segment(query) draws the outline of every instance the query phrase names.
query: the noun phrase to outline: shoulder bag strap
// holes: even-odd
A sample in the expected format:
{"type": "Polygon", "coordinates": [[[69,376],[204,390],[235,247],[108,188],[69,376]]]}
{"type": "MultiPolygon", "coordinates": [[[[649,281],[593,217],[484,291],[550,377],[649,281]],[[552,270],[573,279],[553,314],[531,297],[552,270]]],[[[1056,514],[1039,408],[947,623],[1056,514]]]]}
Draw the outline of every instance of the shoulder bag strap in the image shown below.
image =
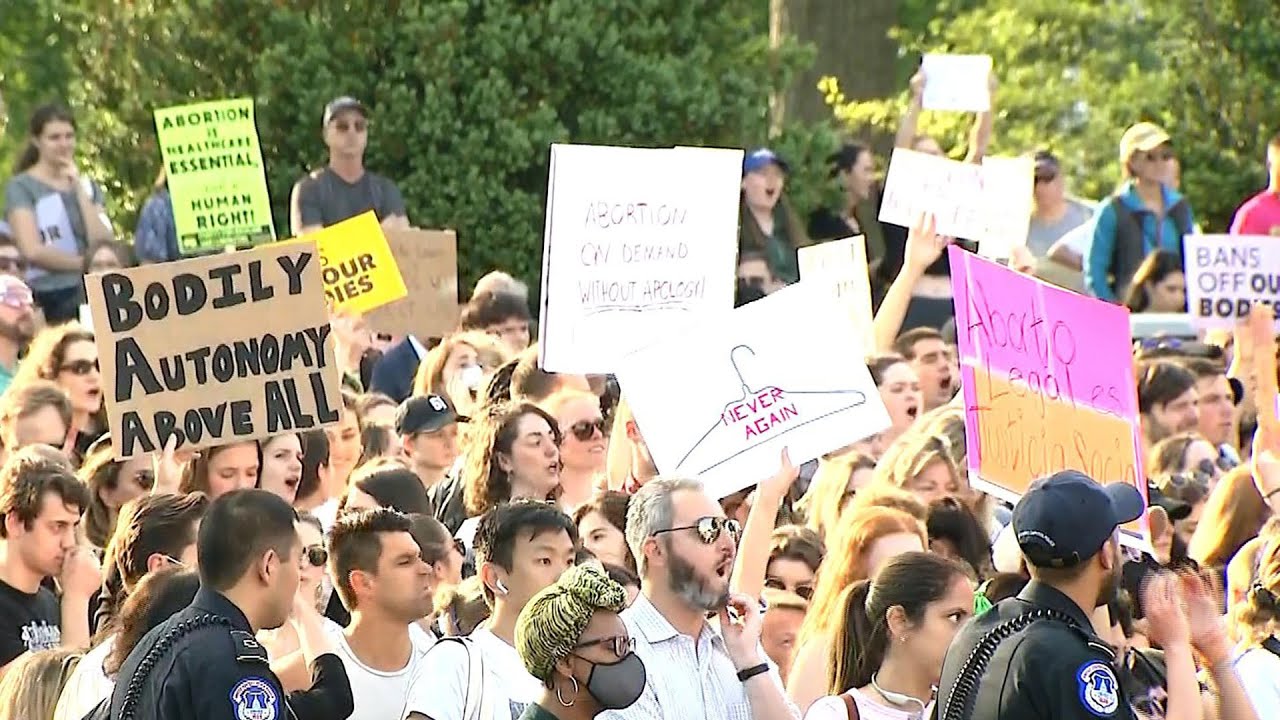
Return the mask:
{"type": "Polygon", "coordinates": [[[467,673],[462,720],[488,720],[493,717],[491,700],[485,696],[484,687],[485,671],[482,654],[473,647],[473,643],[468,638],[456,637],[444,637],[433,648],[450,642],[460,644],[467,656],[467,673]]]}
{"type": "Polygon", "coordinates": [[[844,702],[848,720],[860,720],[860,711],[852,695],[853,689],[848,692],[844,693],[840,696],[844,702]]]}

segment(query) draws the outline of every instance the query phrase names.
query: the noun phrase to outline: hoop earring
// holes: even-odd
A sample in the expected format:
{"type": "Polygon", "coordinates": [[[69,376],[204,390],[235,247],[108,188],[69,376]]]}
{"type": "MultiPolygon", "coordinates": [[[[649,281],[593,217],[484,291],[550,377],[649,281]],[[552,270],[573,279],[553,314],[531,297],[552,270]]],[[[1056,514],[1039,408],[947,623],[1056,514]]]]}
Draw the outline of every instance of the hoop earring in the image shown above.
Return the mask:
{"type": "Polygon", "coordinates": [[[562,696],[562,688],[557,684],[556,691],[556,696],[559,703],[564,707],[571,707],[576,700],[576,696],[579,690],[579,686],[576,680],[576,678],[571,675],[569,677],[573,684],[573,693],[575,699],[568,702],[566,702],[562,696]]]}

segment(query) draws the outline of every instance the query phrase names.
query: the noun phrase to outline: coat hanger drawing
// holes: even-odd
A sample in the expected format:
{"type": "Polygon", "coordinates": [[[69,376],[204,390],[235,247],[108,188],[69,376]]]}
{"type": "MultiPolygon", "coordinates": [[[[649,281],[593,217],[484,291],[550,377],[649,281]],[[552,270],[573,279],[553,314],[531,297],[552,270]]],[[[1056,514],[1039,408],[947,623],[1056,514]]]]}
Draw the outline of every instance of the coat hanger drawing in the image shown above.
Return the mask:
{"type": "Polygon", "coordinates": [[[694,471],[699,474],[710,470],[759,446],[817,421],[861,407],[867,403],[867,394],[857,389],[788,390],[772,385],[751,386],[740,360],[746,357],[756,357],[755,349],[745,344],[738,344],[729,351],[729,363],[740,383],[742,396],[725,404],[718,418],[686,453],[676,465],[677,470],[683,470],[697,451],[702,448],[717,430],[731,432],[745,426],[747,438],[755,435],[755,441],[723,458],[707,458],[711,463],[694,471]],[[779,432],[772,432],[777,426],[786,424],[779,432]],[[762,421],[767,423],[764,429],[759,429],[762,421]]]}

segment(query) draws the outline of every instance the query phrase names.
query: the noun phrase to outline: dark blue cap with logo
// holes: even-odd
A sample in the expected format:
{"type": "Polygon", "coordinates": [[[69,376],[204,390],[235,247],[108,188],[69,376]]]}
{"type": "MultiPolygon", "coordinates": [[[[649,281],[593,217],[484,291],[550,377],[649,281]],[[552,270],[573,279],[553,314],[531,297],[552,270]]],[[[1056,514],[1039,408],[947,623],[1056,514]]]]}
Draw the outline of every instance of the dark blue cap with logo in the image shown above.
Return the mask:
{"type": "Polygon", "coordinates": [[[776,165],[785,173],[789,173],[789,164],[769,148],[758,148],[744,155],[743,168],[743,175],[760,170],[769,165],[776,165]]]}
{"type": "Polygon", "coordinates": [[[1029,563],[1037,567],[1056,568],[1072,567],[1094,556],[1113,535],[1117,527],[1140,518],[1145,510],[1143,498],[1137,488],[1124,483],[1101,485],[1079,471],[1066,470],[1034,482],[1015,506],[1012,518],[1013,529],[1020,548],[1029,563]]]}

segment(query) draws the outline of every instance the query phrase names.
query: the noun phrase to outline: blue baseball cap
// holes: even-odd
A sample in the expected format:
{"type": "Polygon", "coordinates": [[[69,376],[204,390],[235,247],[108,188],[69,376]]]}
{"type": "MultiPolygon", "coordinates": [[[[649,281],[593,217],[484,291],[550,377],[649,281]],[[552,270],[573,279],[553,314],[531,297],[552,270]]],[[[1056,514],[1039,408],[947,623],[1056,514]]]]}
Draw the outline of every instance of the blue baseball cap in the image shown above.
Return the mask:
{"type": "Polygon", "coordinates": [[[759,170],[770,164],[776,165],[785,173],[789,173],[789,165],[779,156],[775,152],[768,148],[758,148],[745,155],[743,165],[743,175],[759,170]]]}
{"type": "Polygon", "coordinates": [[[1139,489],[1124,483],[1100,484],[1081,472],[1074,470],[1065,470],[1034,482],[1015,506],[1012,517],[1012,525],[1019,547],[1029,563],[1035,567],[1058,568],[1072,567],[1094,556],[1112,536],[1117,527],[1140,518],[1146,507],[1139,489]]]}

